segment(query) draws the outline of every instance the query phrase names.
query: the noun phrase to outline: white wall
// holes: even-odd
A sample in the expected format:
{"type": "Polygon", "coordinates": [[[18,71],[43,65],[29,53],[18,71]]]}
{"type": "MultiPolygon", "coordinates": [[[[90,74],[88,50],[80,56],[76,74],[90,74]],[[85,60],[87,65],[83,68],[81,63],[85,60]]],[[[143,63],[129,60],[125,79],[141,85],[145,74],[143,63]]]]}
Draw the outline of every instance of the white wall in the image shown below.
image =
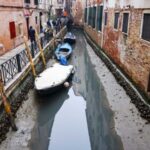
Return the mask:
{"type": "MultiPolygon", "coordinates": [[[[112,8],[114,8],[116,5],[121,7],[122,8],[125,6],[129,5],[134,7],[135,8],[150,8],[150,0],[108,0],[107,7],[112,8]]],[[[105,1],[107,0],[104,1],[106,5],[106,3],[105,1]]]]}
{"type": "Polygon", "coordinates": [[[150,8],[150,0],[131,0],[133,1],[131,5],[135,7],[136,8],[150,8]]]}

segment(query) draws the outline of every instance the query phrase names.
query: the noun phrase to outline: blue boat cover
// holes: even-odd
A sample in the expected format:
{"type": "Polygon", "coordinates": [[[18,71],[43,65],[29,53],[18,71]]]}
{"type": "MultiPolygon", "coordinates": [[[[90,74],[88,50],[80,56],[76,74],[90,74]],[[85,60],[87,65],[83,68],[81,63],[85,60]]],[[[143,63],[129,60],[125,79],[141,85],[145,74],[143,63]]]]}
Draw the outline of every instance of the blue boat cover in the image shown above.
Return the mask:
{"type": "Polygon", "coordinates": [[[66,57],[62,56],[60,56],[60,64],[63,65],[68,65],[68,61],[67,61],[66,57]]]}

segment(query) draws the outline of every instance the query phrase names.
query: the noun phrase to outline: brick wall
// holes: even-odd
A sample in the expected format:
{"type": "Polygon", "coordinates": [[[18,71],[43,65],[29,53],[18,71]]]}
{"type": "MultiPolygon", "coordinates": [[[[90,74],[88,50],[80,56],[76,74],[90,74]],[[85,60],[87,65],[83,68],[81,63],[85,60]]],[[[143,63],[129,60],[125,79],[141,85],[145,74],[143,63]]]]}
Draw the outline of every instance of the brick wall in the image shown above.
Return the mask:
{"type": "Polygon", "coordinates": [[[143,13],[146,9],[140,9],[132,7],[130,8],[116,8],[118,9],[113,8],[109,8],[103,11],[109,12],[108,13],[107,25],[102,29],[103,34],[101,32],[96,32],[92,27],[85,24],[85,30],[98,45],[102,47],[105,52],[130,76],[141,89],[147,93],[147,89],[149,80],[150,66],[150,42],[142,40],[141,37],[141,29],[142,23],[143,13]],[[123,12],[124,14],[126,12],[130,13],[129,14],[129,25],[127,34],[122,33],[123,16],[123,12]],[[114,29],[114,14],[117,10],[120,14],[118,21],[118,29],[114,29]]]}

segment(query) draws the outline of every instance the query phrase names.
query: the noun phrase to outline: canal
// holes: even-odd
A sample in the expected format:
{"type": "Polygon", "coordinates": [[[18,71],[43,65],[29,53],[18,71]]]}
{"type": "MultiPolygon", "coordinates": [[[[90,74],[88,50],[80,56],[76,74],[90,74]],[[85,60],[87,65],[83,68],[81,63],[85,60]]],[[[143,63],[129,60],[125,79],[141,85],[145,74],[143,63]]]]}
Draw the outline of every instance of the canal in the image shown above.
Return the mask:
{"type": "MultiPolygon", "coordinates": [[[[7,135],[7,139],[0,144],[0,149],[5,150],[124,150],[149,150],[150,148],[149,138],[150,132],[150,126],[146,120],[142,119],[134,104],[132,104],[130,98],[125,91],[117,82],[102,60],[95,54],[91,46],[88,44],[82,31],[75,29],[73,31],[78,39],[74,47],[73,54],[69,61],[70,64],[74,65],[75,73],[69,88],[65,88],[46,96],[39,96],[35,93],[34,89],[29,91],[26,101],[23,101],[22,105],[17,113],[16,122],[18,129],[17,133],[10,130],[7,135]]],[[[48,62],[47,67],[49,67],[54,61],[53,59],[48,62]]]]}
{"type": "Polygon", "coordinates": [[[31,138],[29,144],[30,150],[80,150],[108,150],[112,149],[115,150],[119,150],[123,149],[122,143],[120,138],[112,127],[114,126],[113,113],[110,108],[107,100],[105,91],[97,76],[93,66],[90,61],[89,57],[87,53],[87,44],[84,37],[83,33],[79,31],[74,29],[74,33],[75,33],[77,37],[77,41],[74,47],[73,54],[69,62],[75,67],[75,73],[73,77],[72,83],[69,89],[63,89],[57,92],[47,96],[43,97],[39,97],[33,93],[32,97],[35,103],[35,107],[37,107],[37,115],[36,124],[32,131],[31,138]]]}

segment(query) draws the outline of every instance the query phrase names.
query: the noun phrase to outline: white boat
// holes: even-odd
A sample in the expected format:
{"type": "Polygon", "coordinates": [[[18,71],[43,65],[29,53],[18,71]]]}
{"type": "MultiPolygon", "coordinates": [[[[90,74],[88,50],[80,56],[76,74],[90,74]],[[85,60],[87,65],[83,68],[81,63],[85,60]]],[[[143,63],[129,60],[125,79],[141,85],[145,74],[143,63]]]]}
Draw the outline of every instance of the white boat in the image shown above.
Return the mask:
{"type": "Polygon", "coordinates": [[[59,88],[64,86],[64,84],[68,79],[73,72],[74,70],[72,65],[69,65],[65,66],[58,63],[54,63],[52,67],[50,67],[45,70],[40,74],[36,77],[34,85],[35,85],[35,90],[40,94],[51,93],[58,89],[59,88]]]}

